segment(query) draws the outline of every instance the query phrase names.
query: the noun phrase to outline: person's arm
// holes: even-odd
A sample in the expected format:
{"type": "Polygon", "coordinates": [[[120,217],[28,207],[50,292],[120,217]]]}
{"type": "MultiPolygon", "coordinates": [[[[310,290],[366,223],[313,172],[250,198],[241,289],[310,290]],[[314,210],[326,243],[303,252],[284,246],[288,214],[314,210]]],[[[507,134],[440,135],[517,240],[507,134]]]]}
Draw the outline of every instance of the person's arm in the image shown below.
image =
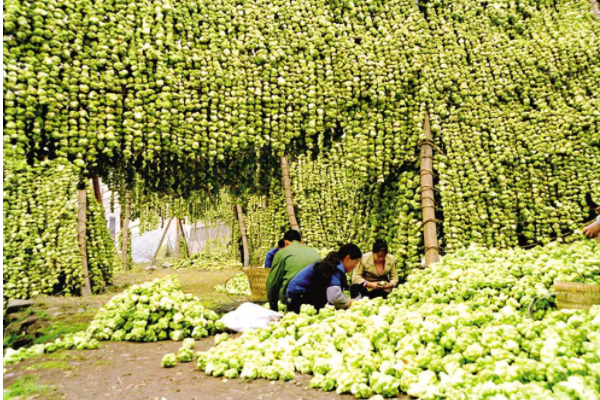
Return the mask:
{"type": "Polygon", "coordinates": [[[273,263],[274,258],[276,254],[276,252],[274,248],[267,253],[265,263],[265,268],[271,268],[273,263]]]}
{"type": "Polygon", "coordinates": [[[274,258],[272,267],[267,278],[266,284],[267,296],[270,307],[270,309],[274,311],[278,311],[278,303],[281,286],[285,271],[284,266],[285,259],[281,254],[281,252],[277,252],[274,258]]]}
{"type": "MultiPolygon", "coordinates": [[[[590,224],[586,226],[583,230],[584,235],[590,238],[594,238],[598,236],[600,233],[600,216],[597,216],[596,220],[590,224]]],[[[596,207],[596,211],[600,213],[600,205],[596,207]]]]}
{"type": "Polygon", "coordinates": [[[330,286],[326,292],[327,297],[327,301],[331,304],[337,309],[345,309],[349,308],[353,301],[347,297],[343,292],[341,286],[330,286]]]}
{"type": "Polygon", "coordinates": [[[361,260],[357,266],[354,270],[352,276],[352,284],[354,284],[365,285],[367,281],[364,277],[365,266],[364,265],[362,259],[361,260]]]}
{"type": "Polygon", "coordinates": [[[390,279],[390,283],[386,286],[389,288],[393,288],[397,285],[399,281],[399,277],[398,274],[395,259],[391,267],[389,275],[390,279]]]}

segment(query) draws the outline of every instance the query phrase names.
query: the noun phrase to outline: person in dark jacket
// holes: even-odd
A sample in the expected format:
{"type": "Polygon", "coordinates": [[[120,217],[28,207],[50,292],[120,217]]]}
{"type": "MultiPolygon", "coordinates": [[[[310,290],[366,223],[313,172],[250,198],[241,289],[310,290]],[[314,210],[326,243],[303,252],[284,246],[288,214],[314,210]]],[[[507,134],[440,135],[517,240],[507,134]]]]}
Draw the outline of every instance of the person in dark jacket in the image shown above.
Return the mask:
{"type": "Polygon", "coordinates": [[[281,238],[278,242],[278,245],[267,253],[265,263],[265,268],[271,268],[273,263],[274,258],[277,252],[285,247],[286,247],[285,240],[281,238]]]}
{"type": "Polygon", "coordinates": [[[329,303],[337,309],[348,309],[353,302],[342,292],[349,288],[346,275],[354,269],[362,257],[362,252],[355,244],[344,244],[337,252],[330,252],[323,260],[310,265],[298,273],[289,283],[286,294],[289,310],[298,313],[303,304],[313,305],[317,311],[329,303]]]}

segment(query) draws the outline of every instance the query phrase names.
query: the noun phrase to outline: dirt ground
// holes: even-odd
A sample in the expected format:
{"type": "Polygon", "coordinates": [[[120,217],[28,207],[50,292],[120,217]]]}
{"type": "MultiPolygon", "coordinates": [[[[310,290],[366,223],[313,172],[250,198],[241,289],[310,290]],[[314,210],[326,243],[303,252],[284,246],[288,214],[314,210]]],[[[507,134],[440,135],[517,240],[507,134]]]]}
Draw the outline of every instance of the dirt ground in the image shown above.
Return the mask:
{"type": "MultiPolygon", "coordinates": [[[[154,343],[103,342],[99,349],[86,351],[66,351],[48,355],[5,367],[3,386],[5,390],[26,376],[32,376],[40,387],[46,387],[47,391],[18,399],[69,400],[236,400],[303,400],[352,399],[352,396],[321,392],[308,387],[311,376],[297,375],[295,381],[285,382],[227,380],[207,376],[196,368],[195,362],[178,365],[174,368],[165,369],[160,367],[163,354],[176,351],[181,347],[181,342],[163,341],[154,343]]],[[[224,284],[226,280],[240,272],[236,270],[208,271],[190,270],[162,270],[150,272],[139,270],[116,275],[114,285],[107,293],[86,298],[41,297],[35,307],[38,312],[42,311],[49,323],[62,325],[87,323],[91,320],[99,308],[115,294],[134,284],[177,273],[184,291],[197,295],[207,306],[225,312],[242,302],[244,298],[230,298],[213,290],[213,285],[224,284]]],[[[209,349],[213,344],[213,337],[196,342],[196,351],[209,349]]]]}
{"type": "MultiPolygon", "coordinates": [[[[8,367],[4,377],[5,388],[17,379],[30,373],[37,376],[39,384],[55,386],[53,392],[34,398],[48,400],[93,400],[97,399],[116,400],[268,400],[305,400],[352,399],[352,396],[321,392],[308,387],[310,376],[297,375],[295,380],[287,382],[270,382],[265,380],[245,381],[239,379],[229,380],[207,376],[196,368],[195,362],[183,364],[167,369],[159,367],[164,354],[177,351],[182,346],[180,342],[165,341],[154,343],[103,343],[100,349],[87,351],[67,351],[66,367],[53,369],[36,369],[36,366],[53,359],[52,357],[43,357],[8,367]]],[[[212,346],[214,339],[208,338],[196,343],[196,350],[205,350],[212,346]]],[[[65,357],[58,353],[56,357],[65,357]]]]}
{"type": "MultiPolygon", "coordinates": [[[[79,351],[68,351],[67,367],[52,369],[34,368],[54,359],[50,356],[24,362],[9,368],[4,376],[4,388],[25,374],[36,374],[39,384],[55,386],[55,391],[37,398],[43,399],[88,400],[98,399],[115,400],[242,400],[249,399],[314,400],[342,398],[334,393],[324,393],[308,388],[310,377],[298,376],[295,381],[271,383],[265,380],[246,382],[239,379],[229,380],[210,377],[197,369],[195,363],[179,364],[174,368],[161,368],[160,363],[163,355],[170,352],[176,352],[182,345],[178,342],[165,341],[154,343],[103,343],[99,350],[79,351]]],[[[207,350],[213,343],[213,339],[209,338],[196,342],[196,350],[207,350]]]]}

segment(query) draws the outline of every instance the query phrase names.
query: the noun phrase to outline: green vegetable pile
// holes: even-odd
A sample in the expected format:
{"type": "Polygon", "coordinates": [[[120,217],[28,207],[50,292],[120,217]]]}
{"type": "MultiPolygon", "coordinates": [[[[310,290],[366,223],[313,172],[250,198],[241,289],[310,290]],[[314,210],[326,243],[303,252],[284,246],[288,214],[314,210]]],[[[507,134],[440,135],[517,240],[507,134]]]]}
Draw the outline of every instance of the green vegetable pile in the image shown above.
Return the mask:
{"type": "MultiPolygon", "coordinates": [[[[79,295],[83,281],[82,263],[77,234],[78,202],[77,177],[72,168],[55,162],[44,162],[32,167],[17,158],[4,162],[4,196],[3,205],[4,229],[3,276],[4,280],[3,299],[26,299],[42,294],[79,295]]],[[[94,198],[92,191],[87,188],[87,200],[86,227],[88,267],[93,293],[101,292],[105,286],[112,283],[114,270],[118,262],[116,250],[108,231],[102,207],[94,198]]]]}
{"type": "Polygon", "coordinates": [[[177,341],[190,337],[198,339],[212,335],[224,328],[217,322],[217,314],[210,310],[205,308],[195,296],[182,292],[180,283],[174,275],[169,275],[164,278],[138,285],[134,285],[124,292],[112,298],[98,313],[88,329],[92,336],[100,340],[153,342],[152,341],[169,339],[177,341]]]}
{"type": "MultiPolygon", "coordinates": [[[[183,341],[183,348],[192,351],[194,343],[193,338],[200,339],[221,331],[225,328],[218,320],[217,314],[203,306],[197,297],[183,292],[180,283],[174,275],[168,276],[138,285],[134,285],[114,297],[100,309],[86,330],[75,334],[70,334],[53,342],[16,350],[8,348],[3,359],[5,364],[16,363],[41,354],[67,349],[95,349],[99,347],[99,340],[150,342],[169,339],[176,341],[183,341]]],[[[178,356],[182,363],[189,356],[182,351],[178,356]]]]}
{"type": "Polygon", "coordinates": [[[243,273],[236,275],[232,278],[224,285],[216,285],[213,289],[217,292],[237,296],[250,296],[251,294],[250,284],[247,276],[243,273]]]}
{"type": "Polygon", "coordinates": [[[84,331],[73,334],[68,334],[63,337],[56,339],[54,342],[34,345],[26,348],[24,347],[17,350],[11,348],[7,348],[4,353],[3,362],[4,365],[16,363],[48,353],[52,353],[63,350],[90,350],[97,349],[100,345],[99,341],[93,338],[89,332],[84,331]]]}
{"type": "Polygon", "coordinates": [[[368,398],[376,394],[391,398],[403,392],[422,399],[509,398],[536,399],[598,398],[600,390],[600,306],[595,306],[589,311],[547,309],[533,321],[527,314],[527,303],[532,296],[547,294],[555,278],[598,283],[600,246],[591,240],[575,244],[554,244],[531,251],[466,249],[410,276],[407,283],[395,290],[388,300],[360,300],[347,311],[336,311],[329,306],[317,313],[311,306],[303,306],[301,314],[287,314],[278,325],[245,333],[238,339],[224,341],[207,351],[198,353],[198,368],[213,376],[238,376],[248,379],[290,380],[298,373],[314,375],[310,386],[323,390],[351,394],[358,398],[368,398]]]}

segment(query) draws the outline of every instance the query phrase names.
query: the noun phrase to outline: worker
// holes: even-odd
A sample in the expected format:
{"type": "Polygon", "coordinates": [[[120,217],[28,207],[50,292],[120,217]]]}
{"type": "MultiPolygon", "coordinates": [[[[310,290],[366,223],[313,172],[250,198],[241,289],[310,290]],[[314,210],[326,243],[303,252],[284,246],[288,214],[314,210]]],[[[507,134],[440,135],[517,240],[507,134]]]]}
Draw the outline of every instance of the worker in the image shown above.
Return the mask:
{"type": "Polygon", "coordinates": [[[267,296],[271,310],[278,311],[278,302],[287,303],[286,296],[286,292],[289,282],[304,268],[320,260],[320,255],[316,250],[303,244],[300,232],[293,230],[289,230],[284,235],[285,248],[277,252],[274,257],[272,267],[267,278],[266,284],[267,296]]]}
{"type": "Polygon", "coordinates": [[[390,291],[398,284],[399,279],[396,267],[396,260],[394,256],[389,253],[388,245],[386,241],[382,239],[376,239],[372,247],[372,251],[364,254],[358,266],[354,271],[352,278],[352,284],[350,291],[352,298],[364,297],[373,298],[380,297],[387,298],[390,291]]]}
{"type": "MultiPolygon", "coordinates": [[[[595,221],[586,226],[583,230],[583,232],[587,237],[592,238],[597,238],[600,233],[600,216],[598,216],[595,221]]],[[[597,212],[600,212],[600,206],[597,206],[596,209],[597,212]]]]}
{"type": "Polygon", "coordinates": [[[315,309],[319,310],[329,303],[337,309],[348,309],[353,302],[343,292],[349,288],[346,273],[352,272],[362,257],[362,252],[355,244],[344,244],[337,252],[331,252],[322,260],[303,269],[291,280],[287,289],[288,306],[290,311],[298,313],[303,304],[313,305],[315,309]]]}
{"type": "Polygon", "coordinates": [[[274,248],[267,253],[265,263],[265,268],[271,268],[272,266],[273,260],[277,252],[285,247],[285,240],[281,238],[278,242],[277,247],[274,248]]]}

